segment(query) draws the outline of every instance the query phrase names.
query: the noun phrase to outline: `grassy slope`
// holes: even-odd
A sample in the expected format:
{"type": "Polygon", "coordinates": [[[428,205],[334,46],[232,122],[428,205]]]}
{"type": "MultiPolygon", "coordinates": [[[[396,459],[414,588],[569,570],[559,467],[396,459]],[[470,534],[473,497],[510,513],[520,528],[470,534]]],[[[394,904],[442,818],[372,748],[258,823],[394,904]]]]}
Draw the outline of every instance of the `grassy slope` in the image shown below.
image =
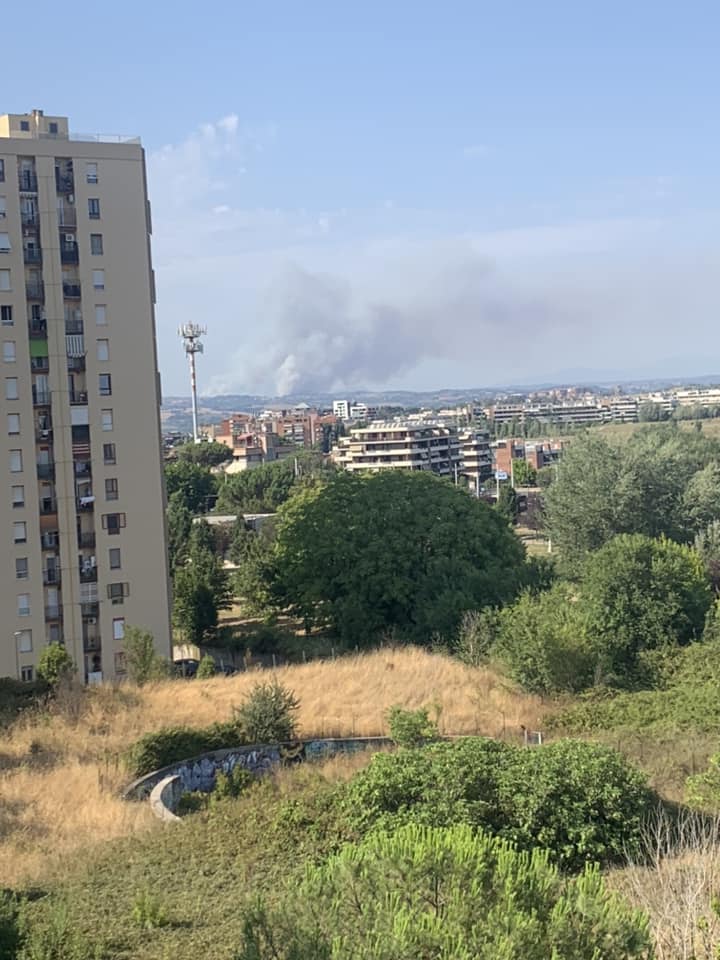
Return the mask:
{"type": "MultiPolygon", "coordinates": [[[[159,831],[147,805],[124,804],[116,794],[128,777],[118,759],[123,750],[143,733],[171,724],[204,725],[231,717],[233,708],[258,679],[269,679],[269,674],[252,673],[204,681],[169,681],[142,688],[99,688],[69,696],[53,717],[28,718],[0,742],[0,875],[8,886],[41,881],[66,867],[68,858],[105,840],[159,831]]],[[[468,668],[453,659],[417,649],[389,649],[330,662],[316,662],[278,670],[274,675],[294,690],[301,702],[299,724],[304,735],[372,735],[385,733],[384,712],[396,702],[410,708],[436,703],[440,709],[440,730],[450,733],[519,734],[521,724],[536,729],[545,710],[538,698],[520,693],[490,670],[468,668]]]]}

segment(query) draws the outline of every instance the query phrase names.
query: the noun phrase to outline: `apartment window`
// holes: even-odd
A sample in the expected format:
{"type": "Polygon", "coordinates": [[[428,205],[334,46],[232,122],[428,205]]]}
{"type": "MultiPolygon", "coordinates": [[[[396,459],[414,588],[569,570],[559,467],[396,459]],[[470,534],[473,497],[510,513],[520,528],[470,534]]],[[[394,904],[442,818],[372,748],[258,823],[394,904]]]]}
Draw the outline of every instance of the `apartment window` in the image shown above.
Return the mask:
{"type": "Polygon", "coordinates": [[[28,579],[28,558],[23,557],[21,558],[16,558],[15,562],[16,572],[16,579],[28,579]]]}
{"type": "Polygon", "coordinates": [[[25,522],[13,522],[13,541],[17,544],[27,542],[27,526],[25,522]]]}
{"type": "Polygon", "coordinates": [[[24,682],[32,682],[34,675],[34,668],[31,666],[23,666],[21,669],[21,680],[24,682]]]}
{"type": "Polygon", "coordinates": [[[121,604],[124,602],[124,598],[129,595],[129,583],[116,582],[107,584],[107,595],[113,604],[121,604]]]}
{"type": "Polygon", "coordinates": [[[106,305],[95,305],[95,319],[96,325],[107,325],[107,312],[106,305]]]}
{"type": "Polygon", "coordinates": [[[109,361],[109,340],[105,339],[97,339],[96,344],[97,360],[101,362],[105,362],[109,361]]]}
{"type": "Polygon", "coordinates": [[[20,415],[16,413],[7,413],[7,427],[9,435],[19,435],[20,431],[20,415]]]}
{"type": "Polygon", "coordinates": [[[101,412],[101,426],[102,430],[107,432],[113,430],[113,411],[110,409],[103,409],[101,412]]]}
{"type": "Polygon", "coordinates": [[[48,127],[49,133],[52,135],[58,135],[58,124],[55,122],[49,122],[48,127]]]}
{"type": "Polygon", "coordinates": [[[116,447],[114,443],[103,444],[103,456],[104,464],[109,465],[114,465],[116,462],[116,447]]]}
{"type": "Polygon", "coordinates": [[[0,323],[4,326],[13,326],[13,310],[12,305],[2,305],[0,308],[0,323]]]}
{"type": "Polygon", "coordinates": [[[0,159],[0,182],[4,182],[5,180],[5,161],[2,159],[0,159]]]}
{"type": "Polygon", "coordinates": [[[12,450],[9,452],[10,470],[13,473],[19,473],[23,471],[22,450],[12,450]]]}
{"type": "Polygon", "coordinates": [[[19,653],[32,653],[32,631],[25,629],[16,632],[15,636],[17,641],[17,649],[19,653]]]}
{"type": "Polygon", "coordinates": [[[103,238],[101,234],[90,234],[90,246],[92,255],[103,255],[103,238]]]}
{"type": "Polygon", "coordinates": [[[125,617],[121,618],[113,618],[113,640],[124,640],[125,621],[125,617]]]}
{"type": "Polygon", "coordinates": [[[121,569],[121,552],[120,548],[109,548],[109,563],[110,569],[121,569]]]}
{"type": "Polygon", "coordinates": [[[9,253],[11,249],[9,234],[5,232],[0,232],[0,254],[5,253],[9,253]]]}
{"type": "Polygon", "coordinates": [[[5,396],[6,400],[18,400],[18,379],[14,377],[5,379],[5,396]]]}
{"type": "Polygon", "coordinates": [[[105,290],[105,271],[101,269],[92,271],[93,286],[95,290],[105,290]]]}
{"type": "Polygon", "coordinates": [[[90,219],[100,219],[100,200],[97,198],[88,198],[88,215],[90,219]]]}
{"type": "Polygon", "coordinates": [[[49,624],[47,630],[48,628],[48,643],[59,643],[63,642],[60,624],[49,624]]]}
{"type": "Polygon", "coordinates": [[[102,515],[102,528],[107,531],[109,535],[118,535],[121,529],[126,526],[126,513],[112,513],[102,515]]]}
{"type": "Polygon", "coordinates": [[[4,196],[0,196],[0,219],[5,219],[7,211],[6,204],[6,199],[4,196]]]}
{"type": "Polygon", "coordinates": [[[94,184],[98,183],[98,167],[97,163],[93,162],[86,162],[86,182],[90,184],[94,184]]]}
{"type": "Polygon", "coordinates": [[[17,612],[18,616],[30,616],[30,594],[19,594],[17,597],[17,612]]]}
{"type": "Polygon", "coordinates": [[[15,362],[16,358],[16,345],[15,341],[3,341],[3,360],[6,362],[15,362]]]}
{"type": "Polygon", "coordinates": [[[30,125],[29,121],[22,120],[21,122],[20,120],[20,130],[23,132],[29,132],[30,130],[30,125]]]}
{"type": "Polygon", "coordinates": [[[25,505],[24,485],[14,485],[11,487],[12,503],[13,508],[23,508],[25,505]]]}
{"type": "Polygon", "coordinates": [[[111,374],[101,374],[98,376],[99,386],[99,395],[105,397],[112,395],[111,374]]]}
{"type": "Polygon", "coordinates": [[[118,490],[118,482],[117,478],[105,478],[105,500],[117,500],[119,495],[118,490]]]}
{"type": "Polygon", "coordinates": [[[10,276],[10,269],[0,269],[0,291],[11,291],[10,276]]]}

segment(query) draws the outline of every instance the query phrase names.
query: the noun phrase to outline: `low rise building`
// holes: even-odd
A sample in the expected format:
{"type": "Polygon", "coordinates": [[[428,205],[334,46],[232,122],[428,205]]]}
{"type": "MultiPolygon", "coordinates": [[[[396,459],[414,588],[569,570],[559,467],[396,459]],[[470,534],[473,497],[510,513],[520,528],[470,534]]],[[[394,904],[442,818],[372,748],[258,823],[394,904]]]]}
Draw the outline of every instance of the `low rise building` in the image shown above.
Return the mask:
{"type": "Polygon", "coordinates": [[[332,451],[332,458],[339,466],[351,472],[376,471],[387,469],[427,470],[442,476],[456,476],[461,471],[461,457],[457,432],[449,428],[398,421],[372,423],[366,427],[351,429],[349,436],[339,438],[332,451]]]}

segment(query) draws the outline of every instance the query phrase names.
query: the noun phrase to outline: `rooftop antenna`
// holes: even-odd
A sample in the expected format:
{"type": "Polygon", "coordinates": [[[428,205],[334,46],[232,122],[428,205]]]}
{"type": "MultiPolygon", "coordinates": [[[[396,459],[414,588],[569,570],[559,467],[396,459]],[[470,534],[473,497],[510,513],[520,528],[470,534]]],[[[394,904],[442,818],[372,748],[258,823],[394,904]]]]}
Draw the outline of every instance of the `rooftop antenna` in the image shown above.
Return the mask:
{"type": "Polygon", "coordinates": [[[183,340],[184,348],[189,360],[191,379],[192,412],[193,426],[193,439],[195,443],[199,443],[198,422],[197,395],[196,372],[195,355],[205,352],[200,337],[207,334],[207,328],[194,323],[185,323],[178,328],[178,336],[183,340]]]}

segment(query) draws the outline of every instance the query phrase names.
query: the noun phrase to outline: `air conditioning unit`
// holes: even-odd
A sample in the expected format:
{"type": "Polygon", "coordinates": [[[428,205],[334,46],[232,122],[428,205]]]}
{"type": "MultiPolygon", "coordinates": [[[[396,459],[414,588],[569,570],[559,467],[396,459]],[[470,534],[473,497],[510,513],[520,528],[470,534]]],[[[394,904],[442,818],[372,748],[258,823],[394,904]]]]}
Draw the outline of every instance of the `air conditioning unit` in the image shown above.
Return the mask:
{"type": "Polygon", "coordinates": [[[69,194],[67,197],[67,200],[69,204],[74,204],[74,199],[75,199],[73,194],[69,194]]]}

